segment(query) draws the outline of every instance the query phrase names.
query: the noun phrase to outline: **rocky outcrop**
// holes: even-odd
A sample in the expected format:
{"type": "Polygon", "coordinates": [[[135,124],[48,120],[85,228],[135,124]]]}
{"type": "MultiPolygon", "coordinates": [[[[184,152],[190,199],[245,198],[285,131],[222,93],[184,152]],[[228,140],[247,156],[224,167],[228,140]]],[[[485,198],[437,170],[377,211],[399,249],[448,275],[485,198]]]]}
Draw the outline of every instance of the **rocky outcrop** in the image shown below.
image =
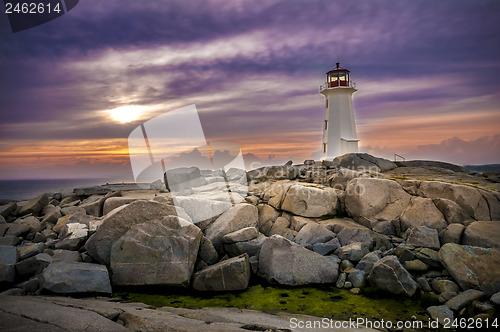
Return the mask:
{"type": "Polygon", "coordinates": [[[49,204],[49,198],[47,194],[43,194],[39,196],[30,200],[23,205],[19,212],[20,216],[29,214],[38,215],[41,210],[47,205],[49,204]]]}
{"type": "Polygon", "coordinates": [[[202,236],[201,230],[193,224],[175,216],[167,216],[162,219],[134,225],[112,245],[110,259],[110,266],[112,273],[112,280],[114,285],[165,285],[188,286],[192,275],[202,236]]]}
{"type": "Polygon", "coordinates": [[[463,290],[472,289],[478,289],[487,294],[492,295],[500,290],[500,249],[475,247],[471,246],[452,244],[449,243],[442,246],[439,252],[439,256],[442,263],[463,290]]]}
{"type": "Polygon", "coordinates": [[[314,283],[335,283],[338,275],[338,265],[331,260],[319,254],[313,252],[278,235],[273,235],[265,241],[260,252],[259,259],[259,271],[268,281],[286,285],[302,285],[314,283]],[[309,272],[314,271],[314,273],[309,272]]]}
{"type": "Polygon", "coordinates": [[[227,291],[242,290],[247,288],[251,275],[251,271],[247,253],[243,255],[222,261],[195,273],[193,277],[193,288],[202,291],[227,291]]]}

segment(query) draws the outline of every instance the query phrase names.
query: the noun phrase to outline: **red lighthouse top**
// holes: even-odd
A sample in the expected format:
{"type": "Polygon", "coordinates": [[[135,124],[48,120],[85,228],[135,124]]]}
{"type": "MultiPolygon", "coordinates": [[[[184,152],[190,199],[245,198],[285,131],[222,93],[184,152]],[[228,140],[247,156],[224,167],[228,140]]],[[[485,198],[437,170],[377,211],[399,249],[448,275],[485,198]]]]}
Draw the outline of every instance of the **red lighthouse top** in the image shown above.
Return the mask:
{"type": "Polygon", "coordinates": [[[339,66],[339,62],[337,62],[336,67],[332,69],[326,73],[327,77],[326,79],[327,79],[328,88],[339,87],[349,87],[350,85],[349,75],[350,71],[346,69],[339,66]]]}

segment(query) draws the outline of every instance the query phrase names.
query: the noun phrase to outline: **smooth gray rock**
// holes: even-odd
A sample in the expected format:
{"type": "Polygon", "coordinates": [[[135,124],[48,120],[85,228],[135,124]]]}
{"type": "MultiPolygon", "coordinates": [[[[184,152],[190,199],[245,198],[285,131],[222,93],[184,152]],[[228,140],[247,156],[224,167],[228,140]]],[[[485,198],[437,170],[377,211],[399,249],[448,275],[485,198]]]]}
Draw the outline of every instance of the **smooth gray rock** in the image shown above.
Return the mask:
{"type": "Polygon", "coordinates": [[[218,260],[218,254],[215,248],[210,240],[209,240],[205,237],[203,237],[200,244],[199,255],[199,256],[206,264],[211,265],[217,262],[218,260]]]}
{"type": "Polygon", "coordinates": [[[259,233],[257,237],[251,240],[242,242],[237,242],[229,244],[224,244],[224,249],[227,254],[231,257],[238,256],[245,253],[251,257],[252,256],[258,255],[264,242],[268,238],[261,233],[259,233]]]}
{"type": "Polygon", "coordinates": [[[461,224],[455,223],[451,224],[450,223],[444,231],[442,238],[442,242],[443,244],[450,243],[460,244],[461,242],[463,232],[465,228],[465,226],[461,224]]]}
{"type": "Polygon", "coordinates": [[[406,242],[409,246],[410,245],[417,247],[425,247],[439,250],[440,246],[438,231],[435,229],[429,228],[425,226],[418,226],[418,227],[410,229],[406,242]]]}
{"type": "Polygon", "coordinates": [[[356,178],[350,181],[346,189],[347,194],[345,198],[345,202],[346,212],[355,220],[365,226],[373,227],[372,223],[376,224],[377,222],[394,220],[399,217],[410,201],[411,196],[395,181],[376,178],[356,178]]]}
{"type": "Polygon", "coordinates": [[[88,236],[89,230],[87,225],[79,223],[66,223],[62,229],[59,235],[60,241],[55,246],[56,249],[74,250],[78,250],[83,243],[84,243],[88,236]]]}
{"type": "Polygon", "coordinates": [[[336,157],[332,162],[322,163],[327,166],[335,167],[339,167],[356,170],[369,170],[377,172],[384,172],[392,169],[396,167],[396,164],[386,159],[375,157],[366,153],[351,153],[336,157]]]}
{"type": "Polygon", "coordinates": [[[415,228],[419,226],[423,226],[440,231],[446,228],[448,224],[440,210],[436,206],[431,198],[426,198],[413,196],[408,205],[400,215],[401,227],[403,232],[410,228],[415,228]]]}
{"type": "Polygon", "coordinates": [[[61,209],[59,206],[55,206],[50,204],[46,206],[45,206],[42,211],[43,217],[42,222],[51,223],[51,224],[55,224],[60,217],[62,216],[61,209]]]}
{"type": "Polygon", "coordinates": [[[222,238],[222,242],[228,244],[239,242],[243,242],[252,240],[256,238],[259,234],[259,232],[257,228],[253,227],[246,227],[231,233],[227,234],[222,238]]]}
{"type": "Polygon", "coordinates": [[[28,225],[30,228],[30,232],[37,232],[41,231],[45,227],[46,223],[41,223],[36,217],[32,216],[22,218],[18,219],[13,222],[14,226],[15,224],[28,225]]]}
{"type": "Polygon", "coordinates": [[[229,259],[223,261],[197,272],[193,276],[193,288],[202,291],[227,291],[242,290],[247,288],[251,275],[251,271],[249,262],[249,258],[247,254],[243,254],[243,255],[229,259]]]}
{"type": "Polygon", "coordinates": [[[104,201],[103,208],[103,215],[107,214],[116,208],[133,202],[137,200],[138,200],[138,198],[130,197],[110,197],[104,201]]]}
{"type": "Polygon", "coordinates": [[[330,186],[336,189],[344,190],[347,186],[348,182],[354,178],[361,177],[368,177],[368,175],[362,172],[344,168],[341,168],[337,170],[337,171],[329,180],[329,182],[330,186]]]}
{"type": "Polygon", "coordinates": [[[314,251],[324,256],[336,251],[340,250],[341,246],[338,238],[333,238],[333,239],[327,242],[323,243],[314,243],[312,246],[314,251]]]}
{"type": "Polygon", "coordinates": [[[438,320],[439,324],[444,325],[447,323],[453,322],[454,316],[452,311],[449,307],[445,305],[440,305],[442,306],[432,306],[427,308],[427,311],[433,320],[438,320]]]}
{"type": "Polygon", "coordinates": [[[459,291],[459,286],[454,282],[450,280],[440,279],[434,279],[431,284],[432,287],[438,294],[448,292],[453,292],[458,293],[459,291]]]}
{"type": "Polygon", "coordinates": [[[496,293],[491,296],[490,301],[497,305],[500,305],[500,291],[496,293]]]}
{"type": "Polygon", "coordinates": [[[260,204],[257,206],[258,210],[258,225],[260,232],[268,236],[270,235],[270,231],[275,220],[279,217],[280,213],[275,208],[270,205],[266,204],[260,204]]]}
{"type": "Polygon", "coordinates": [[[367,273],[364,271],[355,269],[348,274],[347,280],[352,283],[352,286],[356,288],[360,288],[365,286],[367,281],[367,273]]]}
{"type": "Polygon", "coordinates": [[[295,237],[294,242],[301,245],[305,246],[309,245],[313,245],[317,243],[324,243],[329,241],[336,237],[336,234],[327,229],[325,226],[314,222],[310,222],[303,226],[300,230],[295,237]]]}
{"type": "Polygon", "coordinates": [[[220,216],[211,224],[207,228],[204,235],[213,243],[216,248],[221,245],[223,236],[241,229],[248,227],[258,227],[258,208],[252,205],[244,203],[245,204],[238,204],[225,212],[220,216]]]}
{"type": "Polygon", "coordinates": [[[469,289],[459,294],[446,302],[446,306],[450,308],[455,311],[458,311],[464,307],[468,304],[483,297],[485,294],[482,292],[477,290],[471,289],[469,289]]]}
{"type": "Polygon", "coordinates": [[[265,241],[260,252],[259,259],[259,271],[268,281],[286,285],[302,285],[312,283],[332,283],[336,282],[338,274],[338,265],[329,259],[321,255],[311,251],[278,235],[273,235],[265,241]]]}
{"type": "Polygon", "coordinates": [[[5,236],[9,236],[22,237],[26,236],[27,234],[31,232],[32,228],[30,225],[24,223],[22,224],[10,223],[12,224],[6,224],[7,228],[6,233],[5,231],[5,236]]]}
{"type": "Polygon", "coordinates": [[[487,248],[500,248],[500,221],[477,221],[468,225],[463,234],[463,239],[462,244],[487,248]]]}
{"type": "Polygon", "coordinates": [[[79,207],[84,209],[86,212],[86,214],[91,215],[97,217],[102,216],[104,201],[105,203],[105,196],[103,195],[93,195],[83,200],[79,206],[79,207]]]}
{"type": "Polygon", "coordinates": [[[417,291],[417,283],[413,280],[411,275],[400,263],[396,256],[389,255],[381,259],[375,263],[368,277],[369,281],[378,287],[394,294],[404,294],[411,296],[417,291]]]}
{"type": "Polygon", "coordinates": [[[108,272],[105,266],[97,264],[81,263],[54,262],[44,269],[40,277],[41,288],[56,293],[64,294],[79,293],[112,293],[108,272]]]}
{"type": "Polygon", "coordinates": [[[331,215],[335,214],[339,203],[337,195],[334,189],[330,188],[322,188],[308,187],[301,185],[292,185],[287,191],[284,197],[284,199],[281,205],[281,209],[304,217],[320,217],[326,215],[331,215]]]}
{"type": "Polygon", "coordinates": [[[366,245],[360,242],[354,242],[344,246],[340,249],[339,258],[343,260],[348,260],[352,262],[359,262],[365,255],[369,253],[369,249],[366,246],[366,245]]]}
{"type": "Polygon", "coordinates": [[[120,285],[165,285],[188,286],[193,272],[202,236],[201,230],[195,225],[175,216],[167,216],[160,220],[156,220],[134,225],[113,245],[111,252],[110,263],[113,284],[120,285]]]}
{"type": "Polygon", "coordinates": [[[356,269],[361,270],[369,274],[375,263],[379,261],[381,257],[380,256],[381,253],[379,251],[376,251],[369,253],[364,256],[363,257],[356,266],[356,269]]]}
{"type": "Polygon", "coordinates": [[[455,281],[459,284],[462,289],[478,289],[489,295],[493,294],[500,291],[500,250],[492,248],[485,248],[470,246],[460,245],[448,243],[442,246],[439,252],[439,256],[444,267],[448,270],[455,281]]]}
{"type": "Polygon", "coordinates": [[[136,201],[115,209],[104,218],[102,224],[92,236],[86,242],[85,247],[90,256],[97,261],[103,264],[109,265],[110,259],[111,248],[115,242],[129,230],[131,226],[151,220],[160,219],[165,216],[172,215],[176,215],[176,207],[150,201],[136,201]]]}

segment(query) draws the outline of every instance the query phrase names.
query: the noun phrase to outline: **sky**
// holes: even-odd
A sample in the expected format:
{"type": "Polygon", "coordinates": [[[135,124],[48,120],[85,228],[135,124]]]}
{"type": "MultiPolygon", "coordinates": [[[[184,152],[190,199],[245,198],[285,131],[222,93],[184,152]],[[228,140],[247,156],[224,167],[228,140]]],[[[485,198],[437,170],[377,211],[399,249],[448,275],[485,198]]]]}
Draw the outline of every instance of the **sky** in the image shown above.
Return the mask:
{"type": "Polygon", "coordinates": [[[6,14],[0,13],[0,179],[110,177],[132,178],[127,139],[132,131],[146,121],[169,111],[195,103],[207,142],[227,142],[239,145],[247,165],[280,164],[292,159],[296,164],[319,156],[324,113],[324,97],[319,94],[319,86],[325,82],[325,73],[339,63],[349,70],[358,90],[353,97],[360,150],[392,160],[395,153],[409,159],[432,159],[464,165],[500,163],[500,1],[420,0],[372,0],[368,1],[302,0],[230,0],[149,0],[82,0],[68,13],[48,23],[13,34],[6,14]]]}

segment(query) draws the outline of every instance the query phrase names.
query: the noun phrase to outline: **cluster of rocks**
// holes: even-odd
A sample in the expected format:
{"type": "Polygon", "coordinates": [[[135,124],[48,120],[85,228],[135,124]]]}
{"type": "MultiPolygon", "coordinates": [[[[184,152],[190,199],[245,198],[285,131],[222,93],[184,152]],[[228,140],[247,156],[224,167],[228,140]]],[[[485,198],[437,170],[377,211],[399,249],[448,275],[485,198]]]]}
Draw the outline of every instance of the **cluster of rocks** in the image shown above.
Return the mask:
{"type": "Polygon", "coordinates": [[[261,277],[272,283],[285,285],[330,284],[359,293],[366,287],[373,286],[390,293],[405,296],[425,296],[443,304],[428,308],[429,315],[438,319],[466,316],[480,318],[493,317],[500,301],[500,193],[439,181],[405,180],[396,181],[376,176],[397,166],[391,161],[354,153],[327,163],[307,162],[299,166],[288,165],[248,171],[248,196],[213,218],[209,203],[217,204],[217,198],[191,196],[181,205],[167,194],[158,191],[151,197],[94,188],[76,191],[70,196],[45,194],[22,204],[14,202],[0,207],[0,280],[6,294],[73,293],[111,293],[112,286],[163,285],[190,287],[200,291],[228,291],[246,289],[252,277],[261,277]],[[209,209],[209,218],[202,218],[205,208],[209,209]]]}

